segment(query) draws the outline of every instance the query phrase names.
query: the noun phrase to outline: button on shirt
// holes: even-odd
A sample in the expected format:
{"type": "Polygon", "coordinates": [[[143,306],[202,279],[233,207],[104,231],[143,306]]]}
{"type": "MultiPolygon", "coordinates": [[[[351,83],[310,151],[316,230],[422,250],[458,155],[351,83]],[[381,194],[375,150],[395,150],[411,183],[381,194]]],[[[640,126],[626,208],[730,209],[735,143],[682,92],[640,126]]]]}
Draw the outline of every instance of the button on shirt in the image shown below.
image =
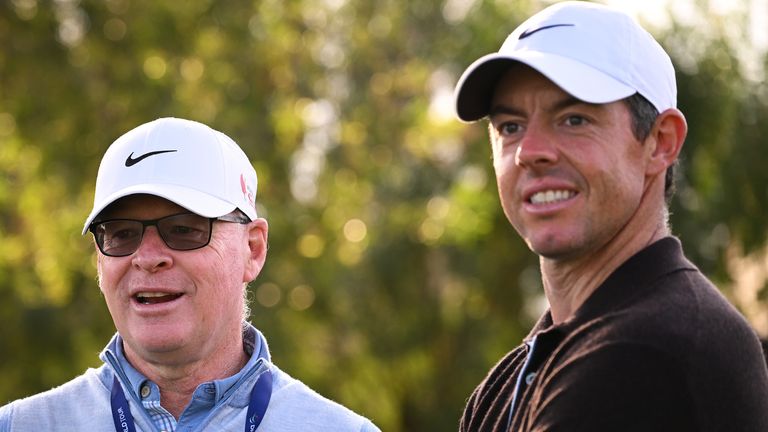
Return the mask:
{"type": "Polygon", "coordinates": [[[267,358],[268,354],[264,351],[259,338],[252,334],[245,334],[244,339],[245,352],[251,357],[246,366],[233,376],[218,380],[203,383],[198,386],[193,394],[189,404],[182,413],[178,421],[171,413],[161,406],[159,387],[134,368],[127,360],[124,354],[121,337],[117,338],[113,351],[122,369],[130,382],[131,390],[138,396],[150,417],[159,430],[167,432],[194,430],[204,421],[215,405],[235,390],[247,371],[251,369],[261,357],[267,358]],[[260,355],[253,355],[254,351],[260,355]]]}

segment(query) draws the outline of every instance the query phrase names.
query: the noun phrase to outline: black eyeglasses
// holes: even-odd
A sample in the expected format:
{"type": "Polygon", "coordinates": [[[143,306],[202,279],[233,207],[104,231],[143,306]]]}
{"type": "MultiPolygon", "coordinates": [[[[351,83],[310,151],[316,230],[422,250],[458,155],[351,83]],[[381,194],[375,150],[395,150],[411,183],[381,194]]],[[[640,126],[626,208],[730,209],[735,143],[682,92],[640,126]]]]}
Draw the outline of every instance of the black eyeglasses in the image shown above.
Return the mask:
{"type": "Polygon", "coordinates": [[[96,222],[90,225],[89,229],[93,234],[98,248],[104,255],[114,257],[121,257],[133,254],[140,246],[146,227],[155,226],[161,238],[170,249],[184,251],[202,248],[210,242],[213,222],[217,220],[243,224],[251,222],[245,215],[230,214],[215,218],[206,218],[193,213],[182,213],[151,220],[115,219],[96,222]]]}

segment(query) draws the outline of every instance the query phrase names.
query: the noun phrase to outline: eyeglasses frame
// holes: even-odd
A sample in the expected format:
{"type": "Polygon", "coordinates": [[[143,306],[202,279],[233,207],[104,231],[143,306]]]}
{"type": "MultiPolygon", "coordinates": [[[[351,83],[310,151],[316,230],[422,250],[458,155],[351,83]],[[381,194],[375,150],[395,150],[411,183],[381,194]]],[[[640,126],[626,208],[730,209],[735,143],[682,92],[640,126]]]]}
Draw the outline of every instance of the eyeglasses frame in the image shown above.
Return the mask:
{"type": "Polygon", "coordinates": [[[213,231],[213,221],[219,221],[242,224],[247,224],[252,222],[241,210],[236,210],[228,214],[217,217],[204,218],[203,216],[199,216],[209,221],[209,226],[208,237],[205,243],[199,246],[188,249],[177,249],[170,246],[158,228],[158,222],[167,218],[184,215],[198,215],[192,212],[183,212],[165,216],[155,219],[143,220],[124,218],[118,218],[95,221],[90,224],[88,230],[93,234],[95,242],[99,250],[103,255],[111,257],[122,257],[129,256],[136,252],[141,245],[147,227],[154,226],[158,231],[158,235],[169,249],[179,251],[188,251],[200,249],[208,245],[211,239],[213,231]],[[103,244],[100,244],[96,232],[97,226],[112,221],[127,221],[140,222],[142,225],[141,237],[135,250],[125,254],[108,254],[103,249],[103,244]]]}

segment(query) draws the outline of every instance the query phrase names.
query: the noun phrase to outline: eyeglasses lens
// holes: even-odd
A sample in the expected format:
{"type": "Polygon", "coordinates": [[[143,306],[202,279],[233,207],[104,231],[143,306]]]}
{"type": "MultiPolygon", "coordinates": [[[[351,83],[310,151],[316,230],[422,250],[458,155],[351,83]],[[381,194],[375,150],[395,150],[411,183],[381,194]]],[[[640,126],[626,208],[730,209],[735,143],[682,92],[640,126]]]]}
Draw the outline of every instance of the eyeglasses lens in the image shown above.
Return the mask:
{"type": "Polygon", "coordinates": [[[182,250],[191,250],[205,246],[210,241],[211,227],[211,220],[192,214],[181,214],[160,219],[157,223],[158,231],[165,242],[171,249],[182,250]]]}
{"type": "Polygon", "coordinates": [[[105,255],[112,256],[126,256],[135,252],[140,246],[146,226],[156,226],[160,236],[168,247],[175,250],[193,250],[207,245],[210,240],[212,223],[210,219],[193,214],[177,214],[154,220],[145,221],[122,219],[105,221],[95,225],[93,231],[98,246],[105,255]]]}

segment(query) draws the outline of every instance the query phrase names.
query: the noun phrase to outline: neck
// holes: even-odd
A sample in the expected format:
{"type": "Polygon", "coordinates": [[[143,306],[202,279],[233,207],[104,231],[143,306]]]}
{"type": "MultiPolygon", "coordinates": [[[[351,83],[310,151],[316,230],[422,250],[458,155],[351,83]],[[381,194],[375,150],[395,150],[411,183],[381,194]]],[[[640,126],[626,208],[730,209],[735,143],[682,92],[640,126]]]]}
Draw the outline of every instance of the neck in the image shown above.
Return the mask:
{"type": "Polygon", "coordinates": [[[234,375],[242,369],[248,361],[248,357],[243,349],[242,338],[236,343],[224,345],[210,356],[189,359],[182,361],[170,361],[166,358],[159,359],[140,356],[126,344],[124,344],[125,355],[132,366],[160,388],[161,405],[178,420],[180,416],[189,403],[195,390],[202,383],[224,378],[234,375]]]}
{"type": "Polygon", "coordinates": [[[557,324],[569,319],[586,300],[618,267],[635,254],[652,243],[670,234],[665,217],[648,219],[636,218],[603,246],[584,256],[573,259],[552,259],[541,257],[540,264],[544,288],[550,307],[553,322],[557,324]]]}

